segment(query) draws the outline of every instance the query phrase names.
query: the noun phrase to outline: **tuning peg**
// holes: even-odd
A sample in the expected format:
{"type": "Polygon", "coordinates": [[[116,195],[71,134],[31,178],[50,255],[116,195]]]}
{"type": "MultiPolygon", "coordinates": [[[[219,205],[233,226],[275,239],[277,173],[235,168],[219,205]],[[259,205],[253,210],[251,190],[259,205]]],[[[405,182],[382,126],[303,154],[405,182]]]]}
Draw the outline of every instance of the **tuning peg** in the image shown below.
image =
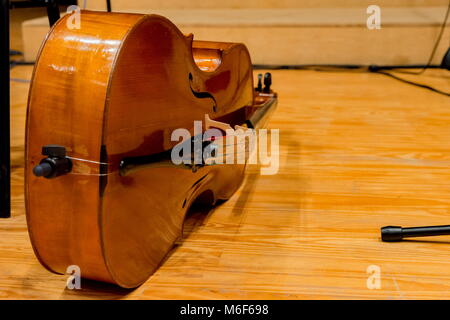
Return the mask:
{"type": "Polygon", "coordinates": [[[262,74],[258,74],[258,83],[256,88],[254,89],[258,92],[262,92],[262,79],[263,75],[262,74]]]}
{"type": "Polygon", "coordinates": [[[264,87],[263,92],[266,93],[270,93],[271,89],[270,89],[272,82],[272,80],[271,73],[267,72],[264,76],[264,87]]]}

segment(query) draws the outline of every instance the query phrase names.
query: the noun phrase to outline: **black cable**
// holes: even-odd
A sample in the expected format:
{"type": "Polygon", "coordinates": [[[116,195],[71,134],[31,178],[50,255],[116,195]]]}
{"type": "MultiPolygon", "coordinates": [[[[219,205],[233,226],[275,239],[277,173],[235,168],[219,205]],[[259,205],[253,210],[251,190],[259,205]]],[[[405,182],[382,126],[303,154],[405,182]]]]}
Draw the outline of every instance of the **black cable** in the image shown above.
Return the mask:
{"type": "MultiPolygon", "coordinates": [[[[417,68],[422,68],[422,70],[418,72],[399,71],[395,70],[397,72],[401,73],[414,74],[418,75],[423,73],[426,69],[431,68],[438,69],[443,67],[440,65],[431,65],[431,62],[433,59],[441,39],[446,26],[450,11],[450,0],[449,2],[444,20],[441,26],[440,31],[429,58],[427,63],[424,65],[403,65],[385,66],[371,65],[368,67],[370,72],[377,72],[383,70],[403,69],[410,68],[412,69],[417,68]]],[[[305,70],[326,71],[330,71],[331,68],[340,69],[355,70],[359,70],[367,66],[349,64],[339,65],[327,64],[323,65],[317,64],[293,65],[268,65],[256,64],[252,66],[255,69],[269,69],[276,70],[274,69],[289,70],[305,70]]]]}
{"type": "Polygon", "coordinates": [[[394,70],[395,72],[411,74],[419,74],[413,72],[395,70],[398,69],[417,69],[421,68],[432,69],[442,69],[442,65],[397,65],[387,66],[383,65],[383,66],[374,65],[370,65],[369,68],[370,71],[375,72],[381,70],[394,70]]]}
{"type": "Polygon", "coordinates": [[[438,46],[440,42],[446,26],[448,19],[450,11],[450,0],[449,1],[445,17],[440,29],[440,31],[438,37],[431,53],[428,61],[426,65],[427,65],[427,67],[423,69],[418,73],[416,74],[421,74],[430,66],[436,52],[438,46]]]}
{"type": "Polygon", "coordinates": [[[445,96],[450,96],[450,93],[445,92],[430,86],[423,84],[407,80],[399,77],[395,75],[388,72],[381,71],[377,71],[373,73],[376,73],[388,76],[399,81],[412,85],[426,89],[430,90],[436,93],[441,94],[445,96]]]}
{"type": "Polygon", "coordinates": [[[373,66],[355,65],[253,65],[254,70],[262,69],[269,70],[308,70],[324,72],[367,72],[376,73],[388,76],[396,80],[412,85],[422,88],[427,89],[433,92],[446,96],[450,96],[450,93],[445,92],[430,86],[415,82],[404,79],[387,72],[385,72],[379,69],[373,68],[373,66]]]}
{"type": "Polygon", "coordinates": [[[317,64],[291,65],[272,65],[258,64],[254,64],[252,69],[259,70],[257,69],[270,70],[304,70],[323,71],[327,72],[335,70],[336,71],[341,71],[352,70],[365,71],[361,69],[368,68],[362,65],[355,65],[351,64],[345,65],[323,64],[325,65],[317,64]],[[345,68],[347,70],[341,70],[345,68]]]}
{"type": "MultiPolygon", "coordinates": [[[[355,65],[314,65],[253,65],[253,69],[256,70],[260,69],[267,70],[308,70],[322,72],[347,72],[352,71],[365,72],[369,72],[376,73],[388,76],[399,81],[433,91],[433,92],[447,96],[450,96],[450,93],[445,92],[430,86],[418,83],[401,78],[390,73],[381,71],[377,69],[375,70],[371,69],[371,66],[355,65]]],[[[34,62],[16,61],[10,61],[10,68],[20,65],[34,65],[34,62]]]]}
{"type": "MultiPolygon", "coordinates": [[[[407,74],[410,74],[419,75],[423,73],[429,68],[435,68],[439,66],[432,66],[431,63],[433,59],[439,44],[440,44],[448,19],[450,11],[450,0],[449,1],[446,13],[439,32],[438,37],[431,52],[430,56],[427,63],[424,65],[414,66],[414,68],[422,68],[421,70],[417,72],[407,71],[401,71],[395,70],[395,72],[407,74]]],[[[375,68],[378,69],[373,71],[383,70],[381,69],[387,70],[389,69],[408,68],[408,66],[374,66],[371,68],[375,68]]]]}
{"type": "Polygon", "coordinates": [[[401,78],[391,73],[381,71],[384,70],[392,70],[399,73],[419,75],[429,68],[433,68],[437,69],[443,66],[431,65],[433,59],[445,29],[450,12],[450,0],[449,1],[444,20],[441,26],[438,37],[434,45],[428,61],[425,65],[417,65],[385,66],[370,65],[372,66],[354,65],[350,64],[346,65],[280,65],[276,66],[272,65],[254,65],[253,69],[267,69],[298,70],[309,70],[331,72],[342,71],[346,72],[351,71],[369,72],[377,73],[388,76],[396,80],[412,85],[427,89],[439,94],[450,96],[450,93],[445,92],[430,86],[418,83],[401,78]],[[418,72],[404,71],[394,70],[401,68],[423,68],[418,72]]]}

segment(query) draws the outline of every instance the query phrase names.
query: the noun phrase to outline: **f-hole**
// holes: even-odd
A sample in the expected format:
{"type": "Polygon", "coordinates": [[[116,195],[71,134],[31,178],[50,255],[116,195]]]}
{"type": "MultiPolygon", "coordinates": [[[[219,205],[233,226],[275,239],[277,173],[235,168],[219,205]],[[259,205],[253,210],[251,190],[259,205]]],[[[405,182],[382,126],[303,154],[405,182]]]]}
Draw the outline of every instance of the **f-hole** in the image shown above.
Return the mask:
{"type": "Polygon", "coordinates": [[[213,103],[213,111],[216,112],[217,112],[217,105],[216,100],[212,94],[206,91],[195,91],[192,87],[193,76],[192,73],[189,73],[189,82],[191,91],[196,98],[203,99],[212,99],[213,103]]]}

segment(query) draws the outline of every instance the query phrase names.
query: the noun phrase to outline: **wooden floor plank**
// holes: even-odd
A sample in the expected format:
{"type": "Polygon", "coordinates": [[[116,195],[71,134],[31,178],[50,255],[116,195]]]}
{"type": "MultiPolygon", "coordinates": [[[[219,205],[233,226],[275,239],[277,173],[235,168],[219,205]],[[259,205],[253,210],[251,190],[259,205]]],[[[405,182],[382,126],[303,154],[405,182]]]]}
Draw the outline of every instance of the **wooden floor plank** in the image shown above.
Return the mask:
{"type": "MultiPolygon", "coordinates": [[[[448,97],[402,83],[381,75],[356,72],[323,72],[280,70],[272,71],[275,90],[279,93],[279,106],[270,123],[270,127],[280,129],[280,166],[278,174],[269,176],[258,175],[259,167],[249,167],[244,185],[230,200],[209,211],[196,208],[186,222],[183,240],[177,244],[158,271],[140,288],[130,291],[90,281],[83,281],[81,290],[72,291],[65,288],[67,276],[51,274],[40,265],[34,255],[28,238],[23,201],[23,147],[28,83],[12,82],[12,104],[13,218],[0,221],[0,299],[30,298],[55,299],[161,299],[309,299],[336,298],[375,299],[450,298],[450,238],[440,237],[396,243],[382,243],[379,237],[379,227],[389,224],[406,226],[450,223],[450,102],[448,97]],[[367,289],[367,268],[371,265],[379,266],[381,271],[381,289],[367,289]]],[[[421,76],[401,75],[406,78],[425,83],[450,91],[449,72],[430,70],[421,76]]],[[[20,67],[12,69],[12,78],[30,79],[32,67],[20,67]]]]}

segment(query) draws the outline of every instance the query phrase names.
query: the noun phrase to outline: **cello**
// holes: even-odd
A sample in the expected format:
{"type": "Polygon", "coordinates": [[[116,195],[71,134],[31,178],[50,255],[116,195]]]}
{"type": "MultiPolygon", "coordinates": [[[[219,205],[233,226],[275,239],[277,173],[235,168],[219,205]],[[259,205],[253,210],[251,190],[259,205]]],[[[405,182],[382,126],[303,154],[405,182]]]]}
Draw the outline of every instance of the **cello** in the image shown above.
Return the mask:
{"type": "Polygon", "coordinates": [[[254,89],[252,67],[248,49],[242,44],[193,40],[192,34],[184,35],[170,20],[158,15],[151,15],[82,11],[80,29],[68,28],[68,15],[62,18],[51,28],[40,50],[33,73],[29,94],[26,131],[25,198],[28,231],[35,253],[42,265],[52,272],[64,274],[69,265],[79,266],[82,277],[116,284],[125,288],[134,288],[145,282],[158,267],[181,234],[185,214],[194,202],[214,203],[230,198],[242,183],[246,163],[208,165],[207,161],[191,162],[192,156],[183,154],[181,163],[176,164],[170,158],[179,141],[174,141],[173,132],[181,127],[194,136],[183,144],[201,143],[202,151],[209,148],[213,154],[222,140],[222,148],[227,142],[226,130],[230,128],[261,128],[277,105],[277,96],[270,88],[270,74],[266,74],[264,89],[260,81],[254,89]],[[222,133],[222,137],[215,136],[206,141],[202,138],[206,128],[214,128],[222,133]],[[195,132],[195,121],[203,125],[200,134],[195,132]]]}

